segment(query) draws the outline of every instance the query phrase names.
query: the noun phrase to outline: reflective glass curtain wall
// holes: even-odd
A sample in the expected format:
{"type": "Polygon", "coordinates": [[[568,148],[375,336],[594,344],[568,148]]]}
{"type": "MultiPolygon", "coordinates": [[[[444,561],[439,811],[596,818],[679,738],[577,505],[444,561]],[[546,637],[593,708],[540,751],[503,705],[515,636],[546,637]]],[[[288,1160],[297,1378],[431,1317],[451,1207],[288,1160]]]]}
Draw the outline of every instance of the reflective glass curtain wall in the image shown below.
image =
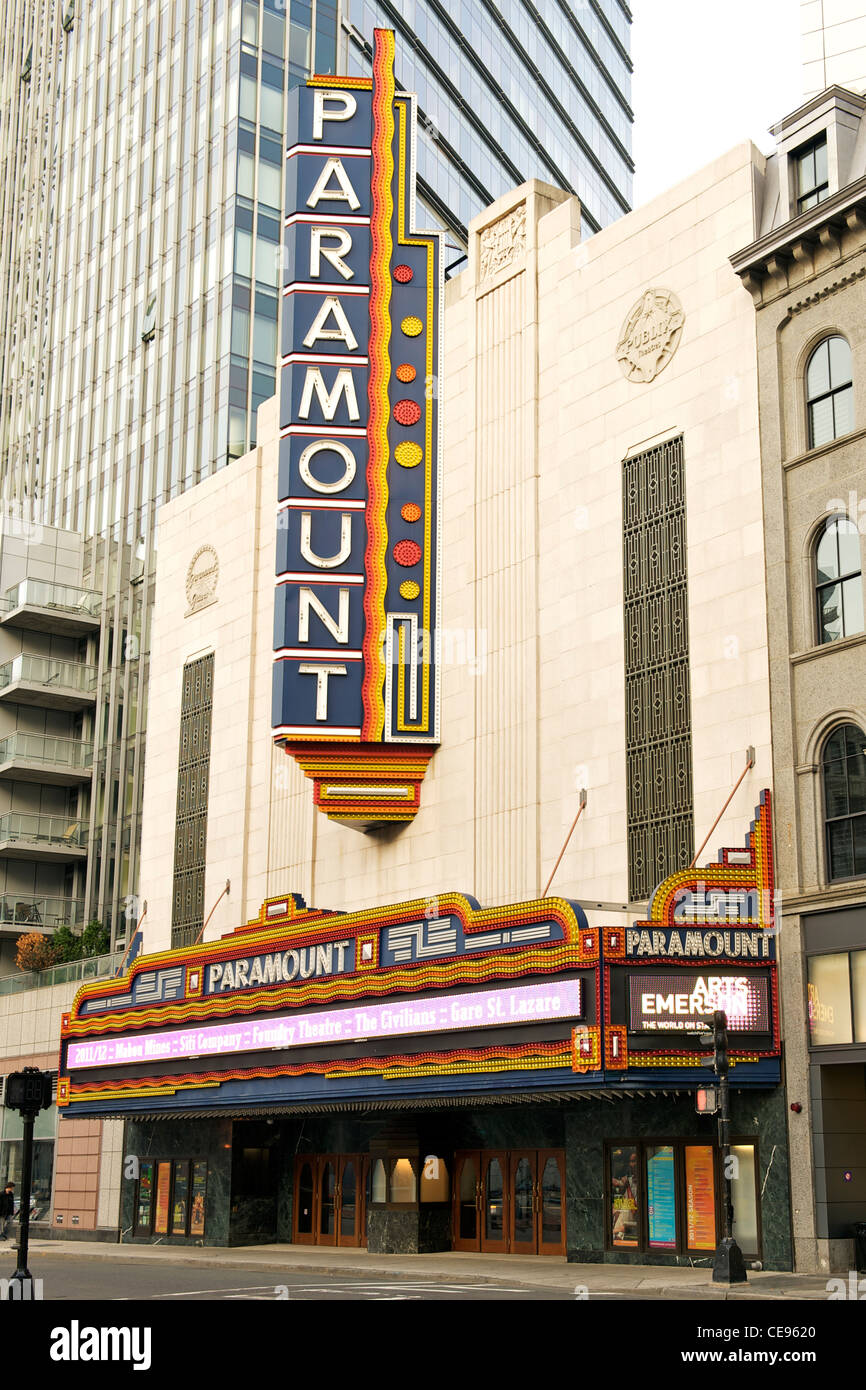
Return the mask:
{"type": "Polygon", "coordinates": [[[343,64],[350,73],[369,74],[374,27],[394,28],[397,35],[397,77],[401,87],[418,94],[420,122],[417,154],[420,196],[419,225],[438,223],[464,243],[467,223],[493,201],[529,177],[578,193],[582,204],[585,236],[607,225],[630,209],[632,192],[630,81],[630,10],[619,0],[420,0],[342,0],[346,35],[343,64]]]}

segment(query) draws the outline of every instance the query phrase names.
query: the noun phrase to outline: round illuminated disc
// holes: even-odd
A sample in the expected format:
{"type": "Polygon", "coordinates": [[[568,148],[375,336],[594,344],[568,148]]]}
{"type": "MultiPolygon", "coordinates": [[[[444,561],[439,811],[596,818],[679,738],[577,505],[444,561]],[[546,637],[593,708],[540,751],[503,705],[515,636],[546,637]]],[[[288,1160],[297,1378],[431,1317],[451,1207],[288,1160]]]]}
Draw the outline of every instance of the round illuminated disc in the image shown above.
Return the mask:
{"type": "Polygon", "coordinates": [[[404,427],[408,427],[417,423],[421,414],[421,408],[419,404],[409,399],[403,399],[396,403],[393,410],[395,420],[404,427]]]}
{"type": "Polygon", "coordinates": [[[422,514],[421,508],[417,503],[411,502],[404,505],[401,510],[401,517],[406,521],[412,523],[417,522],[420,518],[422,514]]]}
{"type": "Polygon", "coordinates": [[[415,581],[407,580],[400,585],[399,590],[401,596],[405,599],[411,600],[417,598],[420,592],[420,586],[415,581]]]}
{"type": "Polygon", "coordinates": [[[404,334],[408,337],[417,337],[423,330],[423,323],[417,316],[411,315],[404,318],[401,323],[401,328],[404,334]]]}
{"type": "Polygon", "coordinates": [[[402,466],[408,468],[418,466],[423,456],[423,450],[416,442],[404,441],[395,448],[395,460],[402,466]]]}
{"type": "Polygon", "coordinates": [[[405,567],[411,567],[417,564],[422,556],[421,548],[416,541],[403,540],[396,543],[393,549],[393,557],[398,564],[405,567]]]}
{"type": "Polygon", "coordinates": [[[395,267],[393,273],[394,279],[403,284],[408,283],[413,279],[413,271],[407,264],[400,264],[395,267]]]}
{"type": "Polygon", "coordinates": [[[415,367],[408,363],[402,363],[396,367],[396,375],[399,381],[405,383],[409,383],[415,380],[416,375],[416,371],[415,367]]]}

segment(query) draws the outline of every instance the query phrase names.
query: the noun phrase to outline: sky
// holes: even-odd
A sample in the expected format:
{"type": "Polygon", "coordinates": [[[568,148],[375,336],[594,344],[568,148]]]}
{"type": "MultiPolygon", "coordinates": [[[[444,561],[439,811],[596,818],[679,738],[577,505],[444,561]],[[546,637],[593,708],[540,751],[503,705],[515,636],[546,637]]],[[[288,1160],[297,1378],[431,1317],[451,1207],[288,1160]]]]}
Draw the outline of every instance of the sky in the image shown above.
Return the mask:
{"type": "Polygon", "coordinates": [[[640,205],[744,140],[750,139],[767,154],[775,147],[767,128],[802,103],[800,40],[800,0],[630,0],[633,17],[632,39],[635,179],[634,206],[640,205]]]}

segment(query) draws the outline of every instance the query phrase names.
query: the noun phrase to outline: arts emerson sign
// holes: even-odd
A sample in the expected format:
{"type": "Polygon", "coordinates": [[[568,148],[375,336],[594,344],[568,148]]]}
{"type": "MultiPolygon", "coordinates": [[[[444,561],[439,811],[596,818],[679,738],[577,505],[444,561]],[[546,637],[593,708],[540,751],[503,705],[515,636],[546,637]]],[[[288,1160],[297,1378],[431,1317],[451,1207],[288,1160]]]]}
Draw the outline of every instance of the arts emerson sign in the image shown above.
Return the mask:
{"type": "Polygon", "coordinates": [[[280,375],[280,449],[274,642],[273,735],[313,781],[315,805],[333,819],[356,825],[412,820],[418,808],[421,782],[439,737],[439,689],[435,658],[440,606],[440,511],[441,249],[438,235],[415,228],[415,97],[395,89],[393,32],[376,30],[372,78],[316,77],[289,95],[284,217],[285,254],[280,375]]]}

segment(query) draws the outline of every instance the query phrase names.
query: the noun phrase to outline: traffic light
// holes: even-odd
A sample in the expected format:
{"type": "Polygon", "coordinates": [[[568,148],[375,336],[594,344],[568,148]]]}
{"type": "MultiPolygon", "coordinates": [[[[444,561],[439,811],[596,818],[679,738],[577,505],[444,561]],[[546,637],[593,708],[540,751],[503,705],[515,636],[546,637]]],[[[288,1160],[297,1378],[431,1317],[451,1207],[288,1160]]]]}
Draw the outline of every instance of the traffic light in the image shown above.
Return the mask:
{"type": "Polygon", "coordinates": [[[4,1101],[7,1108],[18,1110],[23,1113],[37,1113],[43,1109],[49,1108],[51,1104],[51,1075],[34,1068],[26,1068],[21,1072],[9,1074],[6,1079],[4,1101]]]}
{"type": "Polygon", "coordinates": [[[727,1019],[724,1011],[717,1011],[713,1013],[712,1030],[714,1057],[713,1065],[715,1073],[720,1077],[727,1076],[729,1068],[727,1019]]]}

